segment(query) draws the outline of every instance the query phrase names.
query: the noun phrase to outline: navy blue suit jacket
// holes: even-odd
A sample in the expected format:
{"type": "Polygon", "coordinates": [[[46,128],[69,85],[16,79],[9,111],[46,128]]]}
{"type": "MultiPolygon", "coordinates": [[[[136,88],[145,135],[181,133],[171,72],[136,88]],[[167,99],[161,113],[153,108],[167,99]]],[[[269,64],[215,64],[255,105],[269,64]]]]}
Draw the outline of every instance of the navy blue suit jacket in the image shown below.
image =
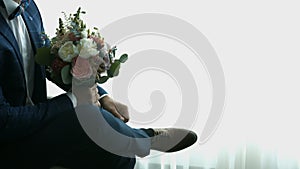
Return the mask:
{"type": "MultiPolygon", "coordinates": [[[[61,95],[47,101],[46,86],[45,68],[35,63],[35,74],[34,89],[32,99],[35,105],[33,106],[25,105],[26,99],[26,86],[22,56],[19,50],[18,44],[11,30],[4,17],[0,14],[0,143],[3,142],[16,141],[33,133],[45,125],[46,125],[58,115],[67,111],[74,111],[74,110],[71,100],[65,95],[61,95]]],[[[33,0],[22,16],[29,32],[34,52],[36,52],[36,49],[43,46],[44,42],[41,37],[41,36],[44,31],[41,16],[37,7],[33,0]]],[[[98,88],[101,94],[106,93],[102,88],[98,88]]]]}

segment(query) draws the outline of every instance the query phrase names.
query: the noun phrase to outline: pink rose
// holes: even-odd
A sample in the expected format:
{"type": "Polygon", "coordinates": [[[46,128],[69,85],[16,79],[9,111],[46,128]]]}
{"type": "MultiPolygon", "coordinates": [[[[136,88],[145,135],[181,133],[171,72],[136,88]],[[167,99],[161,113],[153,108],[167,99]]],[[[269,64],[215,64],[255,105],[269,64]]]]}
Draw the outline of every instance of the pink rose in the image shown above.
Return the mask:
{"type": "Polygon", "coordinates": [[[105,71],[104,67],[105,69],[105,64],[103,59],[98,56],[100,55],[97,55],[90,58],[90,60],[91,66],[92,64],[93,73],[97,74],[98,71],[103,72],[105,71]]]}
{"type": "Polygon", "coordinates": [[[83,80],[88,79],[93,75],[93,71],[90,63],[88,59],[80,58],[82,57],[77,57],[76,63],[75,64],[72,69],[71,74],[72,72],[73,77],[79,80],[83,80]]]}

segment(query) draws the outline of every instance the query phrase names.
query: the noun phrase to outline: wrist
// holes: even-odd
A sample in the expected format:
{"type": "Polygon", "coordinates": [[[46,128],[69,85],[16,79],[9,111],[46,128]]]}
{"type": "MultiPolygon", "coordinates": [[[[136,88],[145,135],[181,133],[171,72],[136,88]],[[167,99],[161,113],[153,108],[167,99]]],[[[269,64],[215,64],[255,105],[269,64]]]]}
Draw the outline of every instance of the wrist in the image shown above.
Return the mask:
{"type": "Polygon", "coordinates": [[[102,94],[99,99],[100,100],[105,97],[109,95],[107,94],[102,94]]]}

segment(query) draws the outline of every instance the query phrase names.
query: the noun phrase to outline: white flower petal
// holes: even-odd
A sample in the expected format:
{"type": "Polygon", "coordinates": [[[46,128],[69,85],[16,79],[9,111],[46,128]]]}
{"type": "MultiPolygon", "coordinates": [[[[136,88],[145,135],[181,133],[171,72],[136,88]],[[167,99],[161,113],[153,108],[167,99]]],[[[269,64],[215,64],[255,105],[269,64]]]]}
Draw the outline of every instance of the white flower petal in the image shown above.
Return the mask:
{"type": "Polygon", "coordinates": [[[59,57],[64,61],[67,62],[71,62],[73,58],[77,56],[79,52],[78,51],[77,47],[75,45],[74,46],[72,41],[67,41],[69,42],[64,43],[60,48],[58,52],[59,57]]]}

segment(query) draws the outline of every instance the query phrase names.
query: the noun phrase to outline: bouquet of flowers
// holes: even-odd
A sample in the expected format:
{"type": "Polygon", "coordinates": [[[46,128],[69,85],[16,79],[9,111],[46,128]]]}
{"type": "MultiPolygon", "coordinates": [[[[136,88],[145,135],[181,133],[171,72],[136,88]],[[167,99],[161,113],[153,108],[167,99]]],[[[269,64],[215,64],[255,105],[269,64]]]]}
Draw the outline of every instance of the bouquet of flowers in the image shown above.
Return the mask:
{"type": "MultiPolygon", "coordinates": [[[[78,83],[85,84],[105,83],[108,79],[118,75],[121,63],[125,63],[129,55],[124,54],[119,57],[119,59],[115,59],[116,50],[116,46],[111,47],[104,39],[100,34],[97,28],[93,28],[93,31],[86,28],[86,25],[80,17],[81,14],[85,14],[86,13],[79,8],[75,14],[70,14],[69,16],[64,13],[64,21],[59,17],[59,27],[56,31],[56,36],[52,38],[49,45],[38,49],[35,59],[38,64],[46,66],[46,72],[50,80],[65,90],[69,90],[72,86],[72,80],[78,83]]],[[[47,35],[43,35],[43,37],[48,39],[47,35]]]]}

